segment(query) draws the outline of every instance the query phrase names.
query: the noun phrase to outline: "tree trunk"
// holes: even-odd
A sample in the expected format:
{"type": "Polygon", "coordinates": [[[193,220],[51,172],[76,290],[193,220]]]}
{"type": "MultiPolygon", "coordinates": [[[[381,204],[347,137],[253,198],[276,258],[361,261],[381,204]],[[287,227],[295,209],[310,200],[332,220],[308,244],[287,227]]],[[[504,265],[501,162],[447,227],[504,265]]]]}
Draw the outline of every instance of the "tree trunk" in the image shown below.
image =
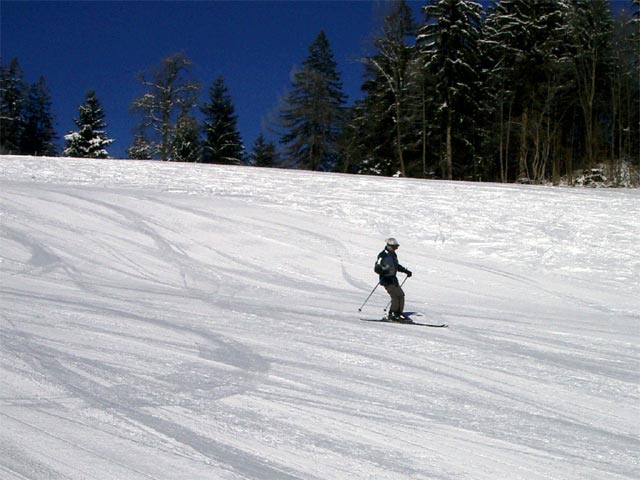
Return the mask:
{"type": "Polygon", "coordinates": [[[397,146],[397,150],[400,172],[403,177],[406,176],[406,172],[403,154],[402,142],[401,119],[402,118],[401,113],[400,100],[399,102],[399,98],[396,102],[396,132],[397,136],[396,138],[397,146]]]}
{"type": "Polygon", "coordinates": [[[451,110],[449,110],[447,122],[446,133],[446,158],[447,180],[453,180],[452,169],[452,158],[453,154],[452,141],[452,127],[451,110]]]}
{"type": "Polygon", "coordinates": [[[512,121],[513,97],[509,103],[509,107],[507,123],[506,143],[505,148],[505,158],[504,171],[500,173],[502,173],[503,182],[505,183],[508,182],[509,176],[509,163],[510,141],[512,121]]]}
{"type": "MultiPolygon", "coordinates": [[[[499,131],[499,160],[500,180],[502,183],[506,183],[505,175],[504,160],[504,105],[502,95],[500,97],[500,108],[499,131]]],[[[501,94],[504,92],[502,90],[501,94]]]]}
{"type": "Polygon", "coordinates": [[[522,116],[522,130],[520,142],[519,159],[519,168],[518,179],[520,180],[529,178],[527,164],[527,145],[528,123],[528,112],[526,108],[525,109],[522,116]]]}
{"type": "Polygon", "coordinates": [[[422,85],[422,164],[423,178],[426,178],[426,160],[427,138],[427,128],[426,105],[426,95],[424,83],[422,85]]]}

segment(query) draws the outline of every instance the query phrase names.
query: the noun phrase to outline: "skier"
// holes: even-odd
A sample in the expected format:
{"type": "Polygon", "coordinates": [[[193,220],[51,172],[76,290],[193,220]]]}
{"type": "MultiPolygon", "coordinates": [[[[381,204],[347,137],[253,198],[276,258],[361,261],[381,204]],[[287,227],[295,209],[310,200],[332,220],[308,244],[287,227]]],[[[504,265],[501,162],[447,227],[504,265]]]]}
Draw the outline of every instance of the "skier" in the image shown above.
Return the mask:
{"type": "Polygon", "coordinates": [[[404,307],[405,295],[399,283],[397,276],[397,272],[405,273],[408,277],[412,277],[412,272],[398,263],[396,251],[400,245],[395,238],[387,238],[385,249],[379,253],[374,269],[379,275],[380,280],[379,282],[386,290],[391,298],[391,305],[388,319],[392,321],[410,321],[404,314],[404,307]]]}

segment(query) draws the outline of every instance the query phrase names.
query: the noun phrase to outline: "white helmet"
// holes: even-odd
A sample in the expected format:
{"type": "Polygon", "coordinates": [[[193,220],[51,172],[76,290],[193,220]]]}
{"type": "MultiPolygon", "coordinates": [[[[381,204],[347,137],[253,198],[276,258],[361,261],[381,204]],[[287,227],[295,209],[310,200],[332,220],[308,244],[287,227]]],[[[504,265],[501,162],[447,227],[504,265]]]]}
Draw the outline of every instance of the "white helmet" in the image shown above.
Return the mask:
{"type": "Polygon", "coordinates": [[[387,239],[386,240],[386,244],[389,246],[398,247],[399,245],[398,241],[395,238],[391,237],[387,239]]]}

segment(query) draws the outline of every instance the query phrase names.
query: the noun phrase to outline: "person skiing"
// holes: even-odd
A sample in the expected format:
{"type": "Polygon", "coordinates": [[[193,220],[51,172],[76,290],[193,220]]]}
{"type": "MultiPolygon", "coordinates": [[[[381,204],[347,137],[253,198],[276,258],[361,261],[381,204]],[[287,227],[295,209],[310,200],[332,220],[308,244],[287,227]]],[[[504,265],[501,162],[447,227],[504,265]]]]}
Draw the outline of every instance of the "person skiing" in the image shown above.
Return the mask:
{"type": "Polygon", "coordinates": [[[391,298],[391,304],[388,319],[392,321],[408,321],[409,319],[404,314],[404,309],[405,295],[399,283],[397,276],[397,272],[405,273],[408,277],[412,277],[412,272],[406,268],[399,264],[396,252],[400,245],[395,238],[387,238],[384,250],[378,254],[377,260],[374,268],[375,272],[379,274],[379,282],[386,290],[391,298]]]}

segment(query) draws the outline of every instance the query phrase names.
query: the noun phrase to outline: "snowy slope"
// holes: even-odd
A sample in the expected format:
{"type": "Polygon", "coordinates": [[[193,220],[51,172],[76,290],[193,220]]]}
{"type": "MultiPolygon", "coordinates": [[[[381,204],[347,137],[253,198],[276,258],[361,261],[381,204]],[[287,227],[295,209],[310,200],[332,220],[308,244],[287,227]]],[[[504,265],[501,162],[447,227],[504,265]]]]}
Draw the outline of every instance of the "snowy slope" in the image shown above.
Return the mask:
{"type": "Polygon", "coordinates": [[[1,270],[0,327],[0,479],[632,479],[639,478],[640,426],[640,192],[636,190],[587,190],[421,181],[246,168],[146,162],[0,157],[1,270]],[[423,320],[450,323],[448,330],[364,322],[359,317],[379,317],[388,299],[380,288],[360,315],[358,309],[377,281],[371,267],[386,235],[400,240],[399,260],[415,274],[405,285],[408,310],[424,312],[423,320]]]}

